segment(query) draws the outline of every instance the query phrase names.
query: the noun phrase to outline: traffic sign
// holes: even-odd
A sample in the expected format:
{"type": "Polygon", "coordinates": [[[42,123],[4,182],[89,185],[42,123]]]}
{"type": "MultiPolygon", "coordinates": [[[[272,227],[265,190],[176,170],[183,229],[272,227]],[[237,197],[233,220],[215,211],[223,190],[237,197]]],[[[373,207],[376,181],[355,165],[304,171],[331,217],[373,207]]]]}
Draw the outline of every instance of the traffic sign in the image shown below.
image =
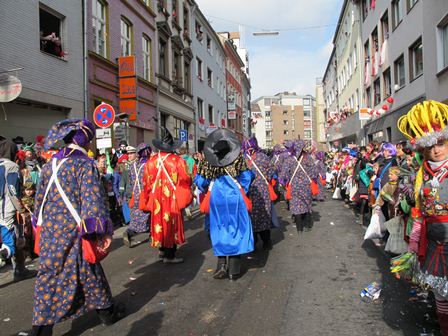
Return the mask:
{"type": "Polygon", "coordinates": [[[180,129],[179,132],[180,141],[186,142],[187,140],[188,142],[188,131],[183,129],[180,129]]]}
{"type": "Polygon", "coordinates": [[[108,104],[104,103],[102,103],[96,107],[93,113],[93,119],[95,123],[98,127],[105,128],[106,128],[112,125],[114,121],[115,117],[115,112],[112,106],[108,104]]]}

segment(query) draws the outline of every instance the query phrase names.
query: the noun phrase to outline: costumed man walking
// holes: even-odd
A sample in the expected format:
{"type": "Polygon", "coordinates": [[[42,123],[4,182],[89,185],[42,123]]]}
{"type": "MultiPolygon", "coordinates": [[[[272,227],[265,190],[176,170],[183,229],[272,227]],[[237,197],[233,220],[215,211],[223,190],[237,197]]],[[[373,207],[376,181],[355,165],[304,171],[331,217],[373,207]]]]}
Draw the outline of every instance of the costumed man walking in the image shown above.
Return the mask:
{"type": "Polygon", "coordinates": [[[182,210],[190,204],[192,199],[191,186],[192,181],[185,161],[173,152],[181,146],[182,142],[175,140],[169,131],[164,127],[162,127],[162,139],[155,139],[152,141],[153,145],[159,152],[151,157],[147,162],[144,169],[144,194],[140,196],[145,198],[141,202],[146,204],[140,208],[146,211],[151,211],[151,226],[150,230],[152,247],[159,248],[160,252],[159,256],[162,258],[164,263],[179,263],[183,262],[183,258],[176,257],[177,245],[185,243],[184,228],[184,222],[182,210]]]}
{"type": "Polygon", "coordinates": [[[140,195],[143,189],[143,183],[144,167],[151,154],[151,150],[150,146],[144,143],[137,146],[136,151],[138,155],[138,160],[134,160],[129,162],[126,176],[128,180],[126,184],[127,187],[125,191],[126,198],[130,209],[130,221],[127,229],[123,234],[123,241],[126,246],[131,247],[132,245],[132,237],[139,233],[149,232],[149,220],[150,212],[145,212],[139,209],[140,195]]]}
{"type": "Polygon", "coordinates": [[[325,152],[321,151],[319,151],[315,153],[315,164],[318,171],[319,176],[317,181],[319,188],[319,192],[315,197],[316,200],[320,201],[324,201],[325,199],[325,191],[326,179],[327,167],[324,161],[325,159],[325,152]]]}
{"type": "Polygon", "coordinates": [[[447,208],[448,200],[448,143],[448,105],[430,100],[417,104],[404,116],[399,119],[398,128],[418,149],[423,150],[425,159],[417,174],[415,184],[415,196],[416,206],[412,209],[413,225],[409,243],[409,251],[417,253],[421,267],[421,271],[416,280],[424,287],[430,287],[435,295],[436,301],[436,309],[442,335],[448,336],[448,281],[446,275],[448,271],[448,212],[447,208]]]}
{"type": "Polygon", "coordinates": [[[251,221],[248,208],[251,208],[250,200],[246,196],[253,178],[253,173],[248,168],[244,157],[241,153],[241,143],[232,131],[225,129],[218,129],[209,135],[206,139],[204,146],[205,159],[198,168],[198,173],[195,178],[195,182],[199,189],[206,195],[201,204],[201,211],[207,213],[206,220],[208,224],[213,251],[218,258],[218,265],[212,276],[216,279],[223,279],[227,277],[231,280],[235,280],[241,273],[241,255],[253,251],[254,247],[254,241],[251,221]]]}
{"type": "Polygon", "coordinates": [[[286,198],[289,199],[290,209],[298,232],[302,232],[305,228],[308,232],[312,227],[312,201],[313,197],[311,189],[311,183],[316,181],[318,177],[318,172],[316,166],[312,160],[303,150],[305,143],[303,140],[295,140],[289,143],[287,148],[289,155],[284,161],[280,172],[279,179],[286,189],[286,198]]]}
{"type": "Polygon", "coordinates": [[[274,170],[270,162],[269,157],[262,152],[255,137],[243,141],[242,149],[249,167],[252,171],[255,177],[250,186],[249,192],[252,202],[252,210],[250,214],[255,243],[256,246],[258,234],[263,242],[263,249],[272,249],[271,234],[271,229],[273,221],[272,216],[272,199],[275,195],[271,182],[274,174],[274,170]]]}
{"type": "Polygon", "coordinates": [[[57,123],[50,130],[45,142],[45,149],[53,147],[61,139],[67,144],[43,167],[35,201],[36,235],[35,252],[40,255],[39,267],[35,285],[34,300],[33,328],[31,335],[51,335],[54,324],[69,318],[76,318],[91,310],[96,310],[101,321],[105,325],[113,324],[119,317],[118,306],[114,304],[108,282],[99,260],[105,257],[112,240],[113,230],[105,200],[105,193],[101,183],[99,172],[93,160],[87,156],[87,149],[95,134],[95,129],[92,123],[84,119],[68,119],[57,123]],[[87,257],[94,255],[95,262],[87,257]]]}

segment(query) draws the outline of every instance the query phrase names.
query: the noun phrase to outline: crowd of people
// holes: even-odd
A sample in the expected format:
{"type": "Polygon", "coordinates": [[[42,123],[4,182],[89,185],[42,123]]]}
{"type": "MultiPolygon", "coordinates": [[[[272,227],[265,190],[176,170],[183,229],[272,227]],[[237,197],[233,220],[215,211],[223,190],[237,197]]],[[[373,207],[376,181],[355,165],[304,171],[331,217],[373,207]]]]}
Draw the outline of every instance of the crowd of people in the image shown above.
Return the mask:
{"type": "Polygon", "coordinates": [[[436,298],[439,321],[443,333],[448,335],[448,282],[446,276],[448,229],[448,133],[448,106],[432,101],[426,101],[417,105],[399,121],[398,128],[409,139],[395,144],[372,142],[365,146],[350,145],[340,150],[319,151],[313,143],[297,139],[278,144],[271,150],[261,150],[255,137],[240,141],[232,130],[218,129],[206,138],[203,153],[190,155],[186,147],[165,128],[161,127],[161,138],[152,140],[152,146],[143,143],[134,147],[123,141],[112,151],[98,151],[95,155],[89,148],[94,137],[95,127],[86,119],[66,119],[54,125],[46,137],[38,136],[34,144],[25,144],[19,136],[12,141],[0,137],[0,222],[1,236],[0,259],[3,264],[12,261],[15,282],[36,276],[32,335],[51,335],[54,324],[66,319],[79,316],[90,310],[96,310],[102,323],[109,326],[123,316],[125,307],[115,302],[100,262],[107,256],[115,226],[126,226],[123,236],[124,246],[133,247],[135,234],[146,234],[149,238],[150,246],[157,249],[161,261],[167,265],[184,262],[177,252],[177,246],[185,243],[184,218],[190,218],[197,208],[205,214],[204,227],[218,262],[212,278],[236,280],[241,274],[241,256],[258,248],[272,250],[271,230],[279,226],[275,203],[285,201],[299,236],[313,228],[312,205],[325,200],[327,189],[347,207],[353,206],[358,212],[360,225],[369,226],[382,221],[381,236],[377,243],[393,254],[400,254],[409,250],[417,254],[421,263],[420,284],[432,288],[436,298]],[[37,275],[25,268],[26,256],[33,258],[40,257],[37,275]]]}

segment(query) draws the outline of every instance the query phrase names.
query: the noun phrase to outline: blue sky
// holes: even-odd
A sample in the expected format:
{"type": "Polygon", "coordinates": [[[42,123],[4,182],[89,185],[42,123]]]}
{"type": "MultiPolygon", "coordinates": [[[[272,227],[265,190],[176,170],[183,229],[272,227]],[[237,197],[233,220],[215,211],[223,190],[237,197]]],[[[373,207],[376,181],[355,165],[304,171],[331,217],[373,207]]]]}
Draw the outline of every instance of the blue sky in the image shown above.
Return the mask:
{"type": "Polygon", "coordinates": [[[209,20],[215,31],[238,31],[238,23],[244,26],[245,43],[249,53],[252,90],[252,100],[264,95],[271,95],[285,91],[292,91],[298,94],[315,94],[315,78],[323,76],[332,48],[331,42],[335,31],[343,0],[199,0],[195,0],[202,12],[209,20]],[[255,37],[251,33],[263,30],[279,30],[280,34],[276,36],[267,36],[255,37]]]}

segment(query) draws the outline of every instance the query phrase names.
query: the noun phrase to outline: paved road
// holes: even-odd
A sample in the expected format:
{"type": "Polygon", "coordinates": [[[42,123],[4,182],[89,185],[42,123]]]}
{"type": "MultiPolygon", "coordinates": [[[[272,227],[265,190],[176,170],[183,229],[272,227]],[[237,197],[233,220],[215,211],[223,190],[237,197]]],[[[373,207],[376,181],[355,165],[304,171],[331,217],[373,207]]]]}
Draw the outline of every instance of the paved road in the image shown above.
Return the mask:
{"type": "MultiPolygon", "coordinates": [[[[55,327],[55,335],[162,335],[211,336],[280,335],[285,336],[308,335],[419,335],[422,326],[434,328],[434,310],[423,303],[408,302],[408,286],[389,276],[386,256],[370,242],[363,243],[362,238],[364,231],[355,221],[353,214],[338,201],[329,200],[314,207],[315,224],[312,231],[298,235],[282,203],[276,205],[284,227],[273,232],[274,249],[268,252],[259,250],[245,257],[243,263],[245,274],[235,282],[211,279],[211,274],[216,262],[202,228],[202,218],[186,224],[188,242],[180,248],[179,255],[185,258],[186,263],[177,265],[163,265],[157,258],[157,252],[145,243],[131,249],[126,248],[118,238],[114,240],[113,251],[103,264],[116,299],[127,304],[128,316],[112,327],[101,327],[94,312],[74,321],[67,321],[55,327]],[[381,298],[374,302],[363,302],[358,294],[366,285],[375,280],[381,281],[384,286],[381,298]],[[427,311],[430,319],[424,316],[427,311]]],[[[0,275],[0,335],[16,335],[21,331],[29,331],[32,311],[33,279],[14,284],[7,282],[11,274],[4,270],[0,275]]]]}

